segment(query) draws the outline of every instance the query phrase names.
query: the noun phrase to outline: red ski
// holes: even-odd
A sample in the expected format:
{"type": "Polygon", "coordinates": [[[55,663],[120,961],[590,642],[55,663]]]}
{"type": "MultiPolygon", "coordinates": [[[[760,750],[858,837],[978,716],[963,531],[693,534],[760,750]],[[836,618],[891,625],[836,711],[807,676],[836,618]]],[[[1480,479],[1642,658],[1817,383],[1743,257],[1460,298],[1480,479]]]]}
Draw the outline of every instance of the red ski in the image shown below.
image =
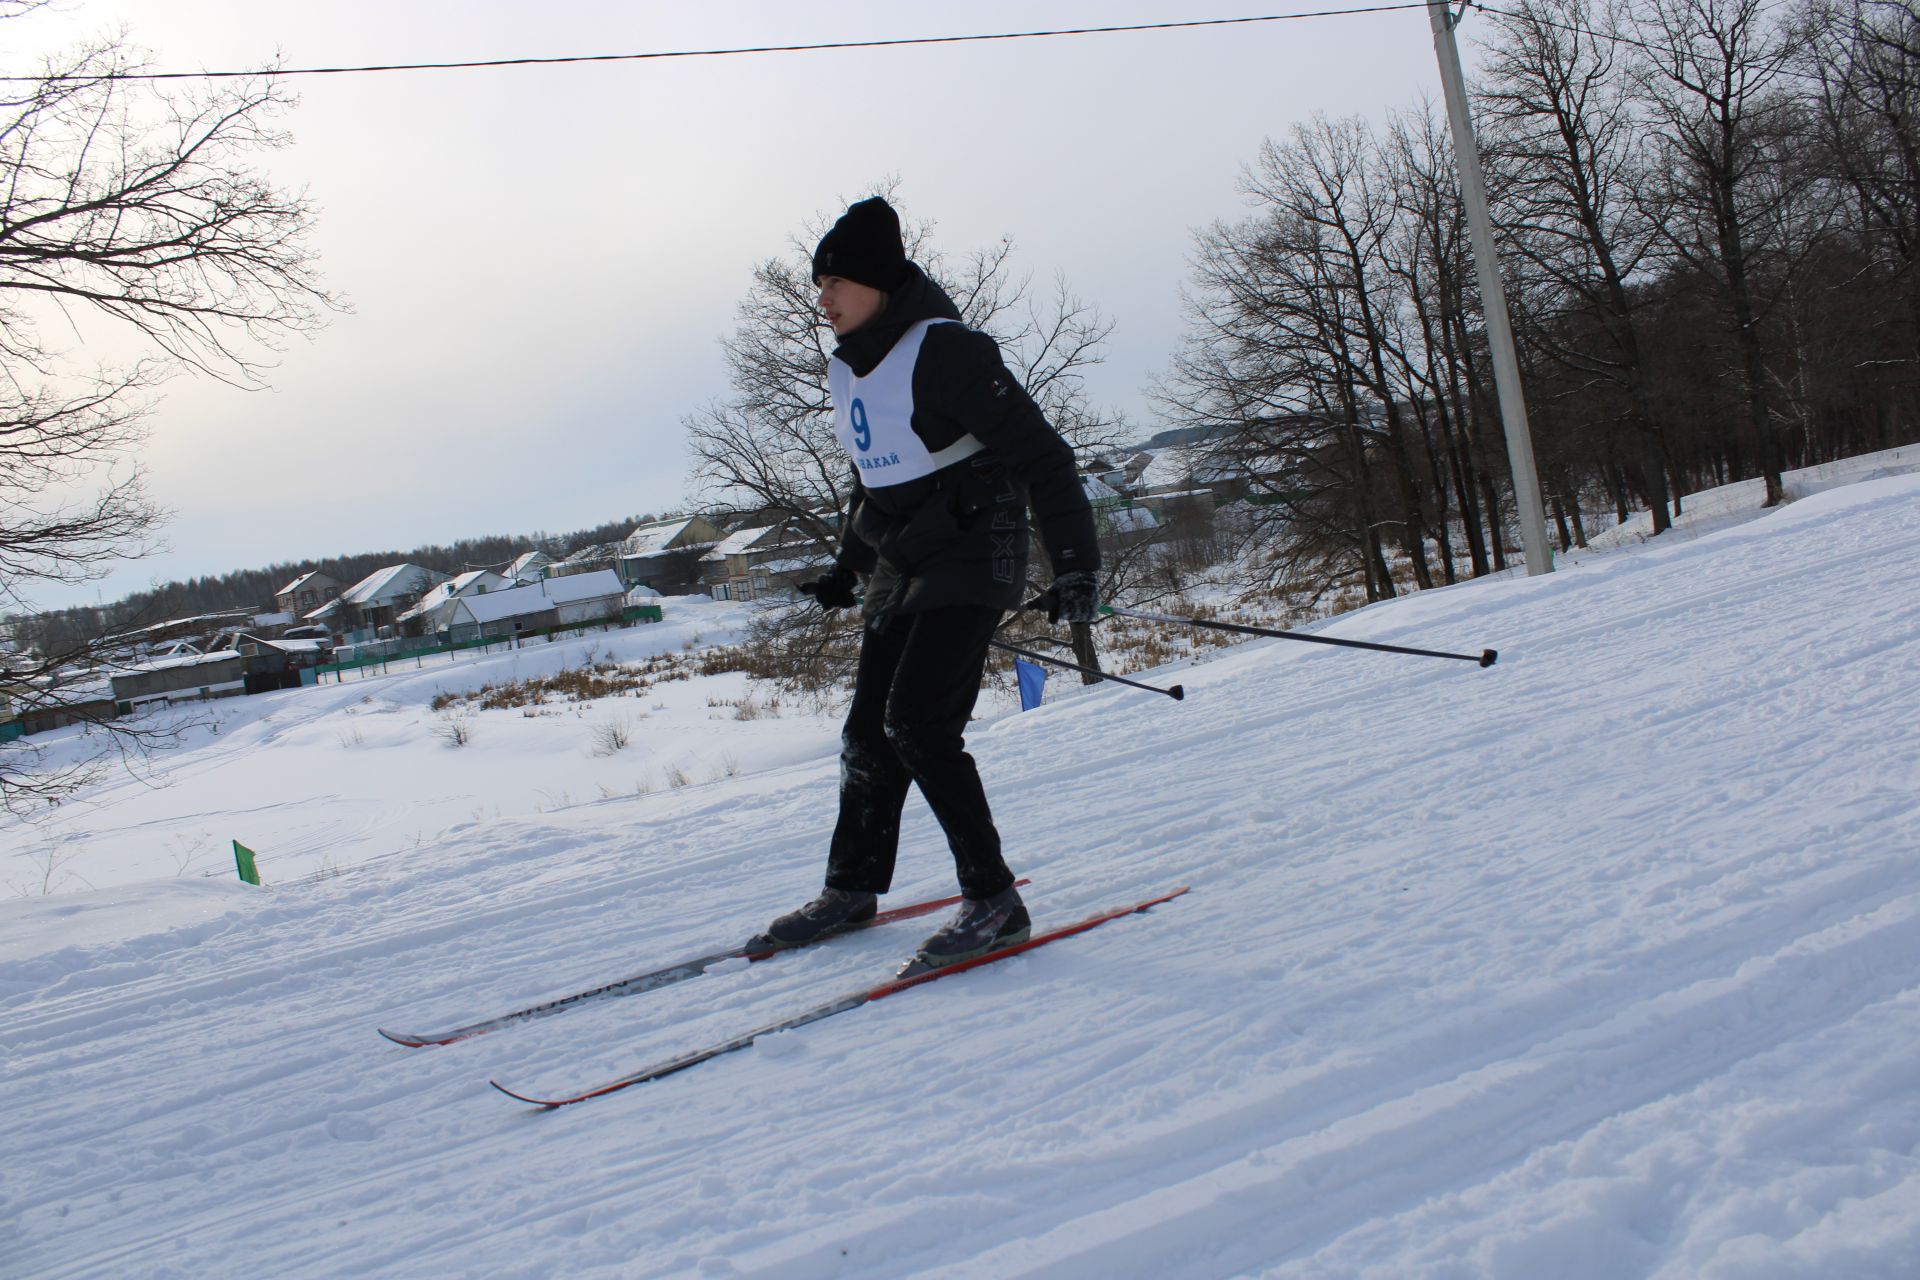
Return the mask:
{"type": "Polygon", "coordinates": [[[494,1079],[493,1087],[515,1099],[549,1110],[615,1092],[633,1085],[655,1080],[751,1045],[761,1037],[812,1023],[920,985],[1004,959],[1091,929],[1121,917],[1144,911],[1189,892],[1185,885],[1158,896],[1093,915],[1074,924],[1031,936],[1028,940],[999,949],[968,960],[933,969],[917,969],[915,961],[909,961],[895,978],[849,993],[837,999],[715,1045],[661,1063],[581,1092],[557,1097],[538,1097],[511,1089],[494,1079]]]}
{"type": "MultiPolygon", "coordinates": [[[[376,1028],[379,1034],[391,1041],[410,1048],[449,1044],[517,1023],[557,1013],[594,1000],[638,994],[696,977],[718,964],[737,958],[757,962],[791,949],[755,950],[743,945],[683,961],[451,1029],[425,1033],[409,1033],[376,1028]]],[[[912,903],[880,912],[872,919],[828,936],[832,937],[929,914],[960,903],[959,895],[912,903]]],[[[1029,881],[1021,878],[1016,884],[1025,886],[1029,881]]]]}

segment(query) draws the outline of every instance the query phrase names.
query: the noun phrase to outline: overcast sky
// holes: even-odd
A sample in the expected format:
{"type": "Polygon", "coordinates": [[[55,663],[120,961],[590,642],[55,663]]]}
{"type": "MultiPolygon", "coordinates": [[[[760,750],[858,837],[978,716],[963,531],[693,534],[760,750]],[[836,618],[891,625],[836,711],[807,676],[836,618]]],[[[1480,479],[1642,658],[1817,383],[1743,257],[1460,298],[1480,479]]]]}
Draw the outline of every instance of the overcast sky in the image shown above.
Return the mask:
{"type": "MultiPolygon", "coordinates": [[[[495,533],[568,530],[691,501],[681,418],[726,390],[719,346],[758,261],[784,253],[794,231],[896,175],[900,202],[954,255],[1012,236],[1019,265],[1044,283],[1056,273],[1116,321],[1105,364],[1090,381],[1096,398],[1152,428],[1144,383],[1165,366],[1183,331],[1178,307],[1195,228],[1246,213],[1236,182],[1262,142],[1319,113],[1381,117],[1440,91],[1427,16],[1411,11],[1231,27],[927,47],[298,79],[291,147],[259,161],[278,183],[306,188],[321,212],[315,244],[326,283],[355,309],[285,353],[265,393],[178,378],[154,416],[145,458],[158,499],[177,513],[166,533],[172,549],[78,591],[35,591],[43,607],[112,599],[163,580],[495,533]]],[[[159,69],[240,69],[281,58],[287,67],[733,47],[1229,17],[1333,7],[1303,0],[1125,0],[936,4],[843,0],[649,4],[602,0],[268,3],[257,0],[65,0],[65,9],[4,24],[0,66],[30,71],[32,54],[123,26],[159,69]]]]}

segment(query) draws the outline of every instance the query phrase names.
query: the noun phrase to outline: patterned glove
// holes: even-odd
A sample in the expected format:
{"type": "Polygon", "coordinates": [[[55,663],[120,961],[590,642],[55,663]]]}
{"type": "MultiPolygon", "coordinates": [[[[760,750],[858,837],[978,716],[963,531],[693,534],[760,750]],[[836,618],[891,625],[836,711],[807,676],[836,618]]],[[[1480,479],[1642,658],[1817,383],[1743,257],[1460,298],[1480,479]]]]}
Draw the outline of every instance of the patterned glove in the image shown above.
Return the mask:
{"type": "Polygon", "coordinates": [[[1096,620],[1098,607],[1098,586],[1094,573],[1077,569],[1060,575],[1040,598],[1040,603],[1044,606],[1049,623],[1068,622],[1092,622],[1096,620]]]}
{"type": "Polygon", "coordinates": [[[800,583],[798,588],[802,593],[810,596],[825,610],[830,611],[855,605],[857,600],[854,590],[858,576],[843,566],[837,565],[821,578],[800,583]]]}

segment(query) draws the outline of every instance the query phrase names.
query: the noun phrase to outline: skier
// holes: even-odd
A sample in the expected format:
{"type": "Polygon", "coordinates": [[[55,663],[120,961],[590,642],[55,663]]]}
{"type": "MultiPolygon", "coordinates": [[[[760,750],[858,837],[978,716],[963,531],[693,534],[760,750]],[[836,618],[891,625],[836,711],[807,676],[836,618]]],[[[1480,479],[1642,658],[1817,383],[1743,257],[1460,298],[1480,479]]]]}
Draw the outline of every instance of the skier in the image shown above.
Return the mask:
{"type": "Polygon", "coordinates": [[[1020,607],[1026,575],[1030,499],[1055,578],[1042,598],[1050,621],[1092,621],[1096,615],[1099,556],[1094,525],[1073,454],[1006,366],[993,339],[962,324],[954,302],[905,254],[898,217],[883,198],[854,203],[820,241],[812,261],[818,304],[839,341],[828,369],[836,432],[851,461],[855,486],[835,564],[825,575],[799,587],[827,611],[852,606],[864,591],[862,644],[852,702],[844,725],[839,810],[821,895],[772,923],[753,945],[796,947],[871,919],[893,876],[902,810],[910,783],[918,786],[951,846],[963,899],[955,915],[923,943],[916,958],[925,967],[955,963],[1030,937],[1030,920],[1007,864],[974,761],[962,738],[977,698],[989,643],[1005,611],[1020,607]]]}

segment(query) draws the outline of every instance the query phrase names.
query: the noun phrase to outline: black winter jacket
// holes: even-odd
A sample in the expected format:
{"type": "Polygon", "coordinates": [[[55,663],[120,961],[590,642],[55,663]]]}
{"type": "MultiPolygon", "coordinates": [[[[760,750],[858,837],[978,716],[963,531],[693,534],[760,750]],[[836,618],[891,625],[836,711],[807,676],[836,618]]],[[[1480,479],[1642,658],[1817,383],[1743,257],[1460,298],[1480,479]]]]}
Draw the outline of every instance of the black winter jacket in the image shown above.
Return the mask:
{"type": "MultiPolygon", "coordinates": [[[[993,338],[959,324],[936,324],[927,331],[912,376],[912,429],[932,452],[944,449],[970,432],[986,448],[925,478],[869,490],[855,470],[855,486],[838,562],[866,579],[866,617],[877,625],[892,615],[962,605],[1015,610],[1025,597],[1030,501],[1055,574],[1098,570],[1099,554],[1094,524],[1072,451],[1005,365],[993,338]]],[[[893,293],[884,312],[840,343],[834,354],[862,378],[875,369],[910,327],[926,318],[959,319],[959,313],[944,291],[914,266],[908,284],[893,293]]]]}

